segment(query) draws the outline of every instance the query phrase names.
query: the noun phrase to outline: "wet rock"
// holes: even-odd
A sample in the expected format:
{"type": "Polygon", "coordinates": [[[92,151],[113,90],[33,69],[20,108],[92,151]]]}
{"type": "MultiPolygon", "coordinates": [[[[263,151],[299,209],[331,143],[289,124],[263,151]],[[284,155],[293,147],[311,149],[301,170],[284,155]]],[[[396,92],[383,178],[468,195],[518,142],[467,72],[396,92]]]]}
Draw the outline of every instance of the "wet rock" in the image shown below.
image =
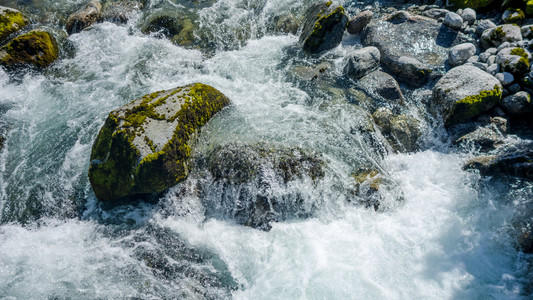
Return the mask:
{"type": "Polygon", "coordinates": [[[463,10],[460,16],[461,16],[464,21],[467,22],[468,25],[472,25],[476,21],[477,17],[476,11],[471,8],[467,8],[463,10]]]}
{"type": "Polygon", "coordinates": [[[506,97],[502,100],[500,104],[504,111],[511,116],[518,116],[533,113],[533,107],[531,101],[531,97],[529,93],[524,91],[521,91],[517,93],[506,97]]]}
{"type": "Polygon", "coordinates": [[[509,8],[507,9],[506,9],[502,16],[502,23],[511,24],[522,24],[525,18],[525,14],[524,13],[521,9],[515,8],[509,8]]]}
{"type": "Polygon", "coordinates": [[[491,124],[491,125],[476,128],[475,130],[464,135],[454,141],[455,144],[460,144],[465,146],[470,145],[478,149],[483,152],[487,152],[495,149],[499,147],[504,144],[504,140],[505,138],[501,132],[497,128],[497,127],[491,124]]]}
{"type": "Polygon", "coordinates": [[[470,43],[463,43],[465,44],[460,44],[451,48],[449,51],[448,59],[451,66],[457,66],[463,64],[471,57],[476,53],[476,47],[474,44],[470,43]]]}
{"type": "Polygon", "coordinates": [[[457,14],[452,12],[448,12],[445,17],[443,23],[445,25],[451,28],[456,30],[460,30],[463,25],[463,19],[457,14]]]}
{"type": "Polygon", "coordinates": [[[305,15],[302,32],[299,40],[305,52],[313,54],[319,53],[333,48],[340,44],[345,29],[348,22],[348,18],[343,7],[338,4],[331,1],[326,2],[321,2],[313,4],[306,12],[305,15]]]}
{"type": "Polygon", "coordinates": [[[77,33],[97,22],[100,17],[102,8],[100,1],[96,0],[92,0],[83,7],[83,8],[72,14],[71,14],[67,20],[65,28],[68,34],[72,34],[77,33]]]}
{"type": "Polygon", "coordinates": [[[486,30],[491,29],[496,27],[496,23],[495,25],[491,20],[481,20],[476,27],[476,34],[479,36],[481,36],[486,30]]]}
{"type": "Polygon", "coordinates": [[[518,75],[528,73],[530,69],[530,62],[531,54],[526,50],[522,48],[506,48],[499,51],[496,58],[496,62],[499,66],[501,71],[513,73],[518,75]]]}
{"type": "Polygon", "coordinates": [[[356,78],[360,78],[364,76],[379,66],[381,56],[380,55],[380,51],[375,47],[364,47],[366,48],[359,49],[350,54],[348,58],[347,62],[344,68],[344,73],[349,76],[356,78]]]}
{"type": "Polygon", "coordinates": [[[39,30],[35,30],[19,36],[10,41],[10,42],[0,49],[0,64],[8,69],[13,69],[22,66],[32,66],[38,68],[45,68],[57,60],[59,55],[59,49],[55,38],[48,32],[39,30]]]}
{"type": "Polygon", "coordinates": [[[406,12],[398,12],[387,16],[383,19],[374,20],[367,26],[362,41],[364,45],[377,47],[381,53],[381,62],[388,72],[398,80],[411,86],[419,87],[425,84],[434,70],[442,70],[445,62],[448,58],[448,52],[449,48],[468,41],[464,35],[440,24],[436,21],[426,17],[410,14],[406,12]],[[421,36],[425,37],[422,41],[421,36]]]}
{"type": "Polygon", "coordinates": [[[531,142],[521,142],[520,144],[501,147],[496,154],[492,155],[479,156],[470,160],[465,164],[464,169],[469,170],[478,170],[482,176],[504,176],[502,175],[513,176],[533,180],[533,148],[531,142]]]}
{"type": "Polygon", "coordinates": [[[126,105],[111,112],[94,143],[91,154],[91,164],[89,170],[89,178],[96,196],[100,200],[112,203],[120,199],[135,195],[159,193],[185,179],[189,171],[189,156],[198,130],[216,113],[229,104],[229,99],[211,86],[197,83],[165,91],[161,91],[146,95],[126,105]]]}
{"type": "Polygon", "coordinates": [[[355,195],[364,199],[364,204],[368,207],[372,207],[376,210],[378,209],[382,198],[379,192],[382,185],[387,181],[385,176],[376,169],[371,167],[367,167],[363,166],[358,169],[352,176],[354,179],[354,191],[355,195]]]}
{"type": "Polygon", "coordinates": [[[276,16],[274,20],[276,24],[276,32],[278,32],[296,34],[299,28],[298,20],[296,18],[293,14],[286,14],[288,15],[276,16]]]}
{"type": "Polygon", "coordinates": [[[142,28],[142,32],[146,34],[153,33],[160,33],[168,38],[171,38],[176,35],[179,34],[183,27],[180,23],[178,17],[172,14],[156,14],[149,17],[145,24],[142,28]]]}
{"type": "Polygon", "coordinates": [[[377,94],[387,100],[393,101],[397,103],[404,103],[404,97],[399,85],[395,79],[387,73],[380,71],[374,71],[363,77],[359,81],[360,84],[366,88],[372,93],[377,94]]]}
{"type": "Polygon", "coordinates": [[[357,34],[359,33],[369,24],[373,17],[373,13],[369,10],[365,10],[360,13],[348,21],[347,28],[348,33],[353,34],[357,34]]]}
{"type": "Polygon", "coordinates": [[[24,27],[29,24],[29,20],[19,11],[8,7],[0,6],[0,44],[4,42],[6,38],[7,38],[11,35],[20,30],[24,27]]]}
{"type": "Polygon", "coordinates": [[[296,181],[309,180],[314,183],[325,176],[325,161],[319,153],[295,147],[288,147],[276,144],[258,143],[246,144],[238,142],[223,145],[219,145],[210,150],[205,156],[197,158],[198,169],[206,170],[209,174],[198,174],[203,178],[211,178],[206,185],[200,185],[201,197],[205,204],[208,216],[232,220],[239,224],[269,231],[271,222],[281,221],[291,218],[301,218],[308,217],[313,211],[312,203],[307,203],[304,195],[301,190],[288,188],[296,181]]]}
{"type": "Polygon", "coordinates": [[[381,129],[382,133],[388,140],[394,150],[401,152],[412,152],[418,150],[418,140],[421,135],[419,120],[406,115],[395,115],[389,108],[380,108],[372,115],[375,122],[381,129]]]}
{"type": "Polygon", "coordinates": [[[504,72],[502,73],[498,73],[494,76],[502,83],[503,86],[507,86],[511,84],[514,80],[514,76],[510,73],[508,72],[504,72]]]}
{"type": "Polygon", "coordinates": [[[467,121],[494,107],[501,98],[503,88],[500,82],[493,76],[476,67],[464,65],[452,69],[437,82],[433,89],[433,96],[432,107],[442,115],[446,127],[467,121]]]}
{"type": "Polygon", "coordinates": [[[136,1],[121,1],[117,2],[107,2],[103,5],[102,12],[100,18],[101,21],[106,21],[119,24],[123,24],[127,22],[131,18],[134,13],[140,11],[143,7],[143,3],[136,1]]]}
{"type": "Polygon", "coordinates": [[[519,26],[509,24],[505,24],[484,31],[480,39],[480,43],[483,48],[498,47],[506,42],[517,42],[522,40],[521,30],[519,26]]]}

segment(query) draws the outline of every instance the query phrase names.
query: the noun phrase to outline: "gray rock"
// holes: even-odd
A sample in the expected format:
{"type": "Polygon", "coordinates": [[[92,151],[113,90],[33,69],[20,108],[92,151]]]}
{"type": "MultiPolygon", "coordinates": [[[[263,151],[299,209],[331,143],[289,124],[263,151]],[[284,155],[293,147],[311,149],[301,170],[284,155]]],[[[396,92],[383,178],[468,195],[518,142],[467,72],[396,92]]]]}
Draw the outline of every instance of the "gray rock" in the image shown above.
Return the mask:
{"type": "Polygon", "coordinates": [[[514,80],[514,76],[510,73],[508,72],[505,72],[501,73],[497,73],[495,76],[502,84],[504,86],[510,85],[514,80]]]}
{"type": "Polygon", "coordinates": [[[515,93],[519,92],[521,88],[520,84],[516,83],[511,85],[508,87],[509,92],[511,93],[515,93]]]}
{"type": "Polygon", "coordinates": [[[400,152],[412,152],[418,150],[418,140],[421,136],[420,125],[418,120],[412,117],[404,115],[394,115],[390,109],[386,108],[380,108],[372,115],[375,122],[381,129],[383,135],[387,138],[393,149],[400,152]]]}
{"type": "Polygon", "coordinates": [[[371,71],[378,67],[380,62],[380,51],[375,47],[364,47],[366,48],[359,49],[350,54],[348,58],[347,62],[344,68],[344,73],[349,76],[356,78],[360,78],[367,74],[371,71]]]}
{"type": "Polygon", "coordinates": [[[374,19],[367,27],[362,40],[363,44],[369,46],[376,46],[381,52],[381,63],[387,69],[388,73],[394,76],[397,80],[414,87],[423,86],[430,76],[433,70],[442,70],[445,62],[448,58],[448,49],[454,46],[469,41],[463,34],[444,26],[433,19],[404,12],[397,12],[379,20],[374,19]],[[426,37],[421,41],[420,36],[426,37]]]}
{"type": "Polygon", "coordinates": [[[373,13],[369,10],[365,10],[355,16],[349,21],[346,29],[347,29],[348,33],[353,34],[357,34],[359,33],[369,24],[373,17],[373,13]]]}
{"type": "Polygon", "coordinates": [[[496,61],[500,68],[504,72],[509,72],[515,74],[524,74],[529,72],[530,68],[530,62],[531,54],[526,50],[522,48],[505,48],[498,52],[497,56],[496,61]]]}
{"type": "Polygon", "coordinates": [[[289,33],[296,34],[299,28],[299,22],[297,18],[292,14],[288,13],[290,14],[286,14],[279,16],[275,17],[276,27],[276,32],[289,33]]]}
{"type": "Polygon", "coordinates": [[[477,17],[475,10],[474,10],[470,8],[467,8],[463,10],[461,15],[462,19],[468,23],[470,25],[471,25],[476,21],[477,17]]]}
{"type": "Polygon", "coordinates": [[[473,56],[469,58],[466,62],[468,63],[472,63],[472,64],[476,62],[480,62],[480,60],[479,56],[473,56]]]}
{"type": "Polygon", "coordinates": [[[462,26],[464,27],[463,32],[468,35],[473,35],[475,32],[475,28],[474,28],[470,26],[462,26]]]}
{"type": "Polygon", "coordinates": [[[497,26],[492,21],[488,20],[481,20],[478,24],[476,28],[476,33],[479,37],[480,36],[488,29],[494,28],[497,26]]]}
{"type": "Polygon", "coordinates": [[[489,56],[486,63],[490,66],[496,63],[496,59],[497,57],[496,55],[493,55],[489,56]]]}
{"type": "Polygon", "coordinates": [[[333,48],[340,44],[345,29],[348,22],[348,18],[343,7],[337,3],[327,2],[321,2],[312,4],[305,13],[302,32],[299,41],[304,51],[311,54],[316,54],[333,48]]]}
{"type": "Polygon", "coordinates": [[[480,127],[473,131],[460,137],[460,138],[454,141],[454,143],[464,145],[471,145],[477,148],[481,151],[486,152],[494,150],[503,145],[505,137],[492,125],[487,125],[489,126],[480,127]]]}
{"type": "Polygon", "coordinates": [[[500,133],[505,134],[507,133],[508,129],[508,120],[506,119],[507,118],[495,116],[497,117],[492,117],[490,120],[491,124],[493,124],[500,133]]]}
{"type": "Polygon", "coordinates": [[[433,100],[431,103],[432,109],[442,115],[445,126],[449,126],[465,122],[479,115],[495,106],[501,98],[503,88],[500,82],[493,76],[485,72],[478,68],[470,66],[460,66],[452,69],[441,78],[433,88],[433,100]]]}
{"type": "Polygon", "coordinates": [[[531,100],[531,97],[529,93],[524,91],[520,91],[520,92],[506,97],[502,100],[500,104],[506,113],[512,116],[528,114],[533,112],[531,100]]]}
{"type": "Polygon", "coordinates": [[[449,62],[451,66],[455,66],[460,65],[464,63],[471,57],[476,53],[476,47],[474,44],[470,43],[463,43],[465,44],[460,44],[451,48],[450,48],[448,56],[449,58],[449,62]]]}
{"type": "Polygon", "coordinates": [[[374,71],[365,76],[359,80],[359,83],[370,91],[379,95],[387,100],[389,100],[400,103],[403,103],[404,97],[402,92],[397,82],[393,77],[386,73],[381,71],[374,71]]]}
{"type": "Polygon", "coordinates": [[[492,75],[493,75],[497,74],[500,70],[499,66],[497,66],[499,65],[494,63],[494,64],[489,65],[486,70],[486,72],[492,75]]]}
{"type": "Polygon", "coordinates": [[[463,24],[463,19],[457,14],[452,12],[448,12],[445,17],[443,23],[445,25],[451,28],[456,30],[460,30],[462,28],[463,24]]]}
{"type": "Polygon", "coordinates": [[[528,39],[533,39],[533,25],[526,25],[521,27],[521,33],[523,37],[523,38],[528,39]]]}
{"type": "Polygon", "coordinates": [[[502,43],[499,47],[498,45],[497,51],[499,52],[503,49],[512,47],[515,45],[511,45],[513,44],[509,42],[506,42],[502,43]]]}
{"type": "Polygon", "coordinates": [[[100,1],[96,0],[92,0],[82,8],[68,17],[65,27],[68,34],[72,34],[80,32],[84,29],[90,26],[98,21],[100,17],[102,8],[100,1]]]}
{"type": "Polygon", "coordinates": [[[491,54],[487,52],[484,52],[479,55],[479,61],[485,63],[487,63],[488,58],[492,55],[491,54]]]}
{"type": "Polygon", "coordinates": [[[488,68],[488,64],[483,63],[479,62],[474,62],[472,65],[484,71],[486,71],[488,68]]]}
{"type": "Polygon", "coordinates": [[[482,35],[480,41],[482,48],[497,47],[506,42],[517,42],[522,40],[522,37],[520,27],[514,25],[506,24],[502,25],[489,29],[485,30],[482,35]]]}
{"type": "Polygon", "coordinates": [[[491,55],[496,55],[498,53],[498,49],[493,47],[493,48],[486,49],[485,52],[491,55]]]}
{"type": "Polygon", "coordinates": [[[440,18],[444,18],[449,11],[449,10],[437,8],[432,8],[423,12],[423,15],[437,20],[440,18]]]}
{"type": "Polygon", "coordinates": [[[107,2],[103,5],[102,12],[100,16],[100,21],[106,21],[119,24],[123,24],[127,22],[134,14],[134,13],[140,11],[143,7],[143,3],[136,1],[121,1],[117,2],[107,2]]]}

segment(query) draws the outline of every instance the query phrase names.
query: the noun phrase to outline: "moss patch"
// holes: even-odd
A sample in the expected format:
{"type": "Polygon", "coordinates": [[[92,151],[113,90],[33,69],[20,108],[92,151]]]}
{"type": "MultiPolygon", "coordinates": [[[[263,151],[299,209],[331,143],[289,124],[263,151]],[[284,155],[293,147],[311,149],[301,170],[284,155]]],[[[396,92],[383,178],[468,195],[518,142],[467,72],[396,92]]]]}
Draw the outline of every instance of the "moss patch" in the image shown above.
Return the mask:
{"type": "Polygon", "coordinates": [[[0,64],[9,68],[21,65],[32,65],[39,68],[43,68],[46,67],[55,61],[59,55],[59,51],[57,43],[54,37],[46,31],[33,31],[17,37],[0,49],[7,54],[0,58],[0,64]]]}
{"type": "MultiPolygon", "coordinates": [[[[327,49],[322,49],[327,39],[332,39],[331,34],[335,27],[344,22],[344,28],[341,28],[343,32],[347,24],[347,17],[345,13],[345,9],[341,6],[338,6],[329,13],[324,15],[320,12],[316,17],[316,21],[312,30],[308,37],[305,40],[303,47],[304,50],[311,53],[317,53],[321,51],[327,49]]],[[[332,3],[325,3],[325,7],[329,7],[332,3]]]]}
{"type": "Polygon", "coordinates": [[[480,114],[494,106],[497,102],[501,99],[502,93],[501,87],[496,84],[492,90],[481,91],[479,94],[475,95],[469,96],[459,101],[454,104],[449,115],[445,121],[445,124],[447,127],[453,125],[465,122],[480,114]]]}
{"type": "Polygon", "coordinates": [[[517,8],[509,8],[505,11],[508,12],[509,12],[509,16],[501,21],[505,22],[503,23],[512,24],[522,24],[525,18],[525,14],[524,13],[521,9],[517,8]]]}
{"type": "Polygon", "coordinates": [[[119,109],[110,113],[95,142],[91,154],[91,165],[89,171],[89,178],[97,197],[103,201],[112,201],[133,195],[159,193],[185,179],[188,174],[189,159],[194,138],[200,127],[207,123],[212,116],[229,104],[229,99],[212,87],[197,83],[169,91],[161,91],[146,95],[141,98],[139,103],[126,109],[119,109]],[[175,126],[171,139],[162,147],[157,148],[153,141],[146,136],[141,140],[149,146],[150,153],[142,157],[134,142],[137,137],[143,135],[146,124],[154,120],[169,122],[169,126],[175,126]],[[174,115],[164,115],[156,112],[156,109],[166,102],[171,97],[178,97],[180,107],[174,115]]]}
{"type": "Polygon", "coordinates": [[[461,8],[467,8],[469,7],[476,10],[481,8],[485,8],[488,7],[496,1],[493,0],[449,0],[446,2],[448,6],[456,9],[461,8]]]}
{"type": "Polygon", "coordinates": [[[22,14],[21,12],[14,10],[6,9],[0,12],[0,43],[4,41],[11,34],[16,32],[28,24],[29,22],[22,14]]]}

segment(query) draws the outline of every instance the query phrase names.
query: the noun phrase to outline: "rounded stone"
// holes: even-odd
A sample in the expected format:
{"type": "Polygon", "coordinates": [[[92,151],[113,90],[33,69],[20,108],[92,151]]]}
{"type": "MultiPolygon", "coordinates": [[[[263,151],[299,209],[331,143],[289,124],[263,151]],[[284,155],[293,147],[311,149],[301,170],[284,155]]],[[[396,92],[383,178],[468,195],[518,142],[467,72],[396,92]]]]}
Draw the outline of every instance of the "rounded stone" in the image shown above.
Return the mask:
{"type": "Polygon", "coordinates": [[[451,66],[455,66],[460,65],[464,63],[471,57],[476,53],[476,47],[474,44],[470,43],[464,43],[455,46],[451,48],[450,49],[448,53],[449,62],[451,66]]]}
{"type": "Polygon", "coordinates": [[[529,93],[524,91],[520,91],[515,94],[505,97],[500,104],[506,113],[510,115],[522,115],[527,114],[532,112],[531,97],[529,93]]]}
{"type": "Polygon", "coordinates": [[[372,11],[368,10],[366,10],[358,14],[351,19],[350,20],[347,25],[347,29],[348,33],[352,34],[356,34],[361,32],[368,24],[372,19],[373,15],[372,11]]]}
{"type": "Polygon", "coordinates": [[[502,73],[498,73],[494,76],[505,86],[509,85],[514,81],[514,77],[511,73],[507,72],[504,72],[502,73]]]}
{"type": "Polygon", "coordinates": [[[448,12],[445,17],[443,23],[445,25],[451,28],[456,30],[460,30],[462,28],[463,24],[463,19],[457,14],[452,12],[448,12]]]}
{"type": "Polygon", "coordinates": [[[471,8],[467,8],[463,10],[461,14],[460,14],[464,21],[465,21],[470,25],[471,25],[476,21],[477,17],[475,10],[474,10],[471,8]]]}

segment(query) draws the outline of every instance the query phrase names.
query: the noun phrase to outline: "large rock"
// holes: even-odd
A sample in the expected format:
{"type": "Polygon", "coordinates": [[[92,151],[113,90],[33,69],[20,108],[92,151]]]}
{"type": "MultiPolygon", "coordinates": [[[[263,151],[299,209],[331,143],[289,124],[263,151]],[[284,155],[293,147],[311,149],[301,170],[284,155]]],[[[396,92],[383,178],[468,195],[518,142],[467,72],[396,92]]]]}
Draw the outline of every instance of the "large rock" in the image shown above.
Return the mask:
{"type": "Polygon", "coordinates": [[[452,47],[449,51],[449,62],[451,66],[457,66],[463,64],[471,57],[476,53],[476,47],[474,44],[470,43],[465,43],[452,47]]]}
{"type": "Polygon", "coordinates": [[[473,0],[475,1],[469,0],[448,0],[445,2],[446,6],[452,8],[456,9],[463,8],[471,8],[476,10],[480,9],[487,8],[493,4],[499,2],[495,0],[473,0]]]}
{"type": "Polygon", "coordinates": [[[9,69],[15,68],[19,66],[31,66],[39,68],[43,68],[48,66],[58,59],[59,53],[58,45],[54,37],[48,32],[39,30],[35,30],[23,35],[17,37],[0,49],[0,64],[9,69]]]}
{"type": "Polygon", "coordinates": [[[403,103],[404,97],[399,85],[395,79],[387,73],[380,71],[374,71],[365,76],[358,81],[364,87],[368,89],[371,93],[375,93],[387,100],[399,103],[403,103]]]}
{"type": "Polygon", "coordinates": [[[313,54],[322,52],[333,48],[340,44],[345,29],[348,22],[348,18],[343,7],[338,4],[331,1],[326,2],[321,2],[313,4],[305,13],[305,18],[303,22],[303,29],[299,40],[302,45],[304,51],[313,54]]]}
{"type": "Polygon", "coordinates": [[[533,106],[531,102],[531,97],[529,93],[524,91],[521,91],[517,93],[506,97],[501,101],[501,106],[508,115],[517,116],[529,114],[533,112],[533,106]]]}
{"type": "Polygon", "coordinates": [[[218,145],[196,160],[199,167],[195,168],[208,174],[200,173],[199,177],[210,180],[199,181],[200,197],[205,204],[207,216],[233,220],[240,224],[269,231],[271,222],[281,221],[291,218],[300,218],[308,216],[313,212],[314,207],[313,203],[306,203],[305,191],[289,187],[297,181],[308,180],[314,183],[325,176],[325,161],[319,153],[295,147],[289,147],[275,144],[234,142],[224,145],[218,145]]]}
{"type": "Polygon", "coordinates": [[[111,112],[94,143],[91,154],[91,164],[89,170],[89,178],[97,198],[103,201],[113,202],[125,197],[142,194],[152,194],[161,192],[186,178],[189,170],[189,158],[197,131],[219,111],[229,104],[229,99],[211,86],[197,83],[165,91],[161,91],[146,95],[126,105],[111,112]]]}
{"type": "Polygon", "coordinates": [[[358,79],[364,76],[379,66],[380,60],[380,51],[375,47],[364,47],[366,48],[359,49],[351,53],[344,68],[344,73],[347,75],[358,79]]]}
{"type": "Polygon", "coordinates": [[[381,108],[374,112],[372,116],[376,124],[380,127],[382,132],[394,150],[401,152],[412,152],[418,150],[418,140],[421,136],[420,125],[418,120],[412,117],[405,115],[394,115],[390,109],[386,108],[381,108]]]}
{"type": "Polygon", "coordinates": [[[456,30],[460,30],[463,25],[463,20],[461,16],[453,12],[448,12],[445,17],[443,23],[445,25],[451,28],[456,30]]]}
{"type": "Polygon", "coordinates": [[[496,61],[500,68],[500,71],[505,72],[509,72],[518,75],[524,74],[529,72],[530,68],[530,64],[531,54],[526,50],[522,48],[514,47],[508,47],[510,48],[505,48],[499,51],[496,58],[496,61]]]}
{"type": "Polygon", "coordinates": [[[12,34],[18,31],[28,24],[29,24],[29,20],[19,11],[11,8],[0,6],[0,44],[8,37],[12,34]]]}
{"type": "Polygon", "coordinates": [[[496,23],[495,25],[491,20],[484,19],[486,20],[482,20],[477,24],[476,29],[475,31],[477,35],[481,36],[486,30],[491,29],[496,27],[496,23]]]}
{"type": "Polygon", "coordinates": [[[82,8],[75,13],[71,14],[67,20],[65,28],[68,34],[72,34],[77,33],[97,22],[100,16],[102,10],[102,6],[99,0],[92,0],[82,8]]]}
{"type": "Polygon", "coordinates": [[[480,43],[483,48],[498,47],[505,42],[517,42],[522,40],[521,28],[515,25],[507,24],[485,30],[482,35],[480,39],[480,43]]]}
{"type": "Polygon", "coordinates": [[[401,11],[378,20],[374,20],[368,25],[363,38],[363,45],[377,47],[381,53],[381,63],[396,79],[412,86],[418,87],[424,85],[433,70],[442,70],[445,62],[448,58],[448,51],[450,47],[468,41],[464,35],[439,23],[433,19],[401,11]]]}
{"type": "Polygon", "coordinates": [[[433,100],[432,105],[435,111],[439,112],[443,118],[446,127],[467,121],[494,107],[501,98],[502,92],[502,85],[495,77],[474,66],[463,65],[452,69],[436,83],[433,89],[433,100]]]}
{"type": "Polygon", "coordinates": [[[515,8],[508,8],[503,14],[501,20],[502,18],[502,23],[511,24],[522,24],[525,18],[525,14],[524,13],[521,9],[515,8]]]}
{"type": "Polygon", "coordinates": [[[373,14],[371,10],[366,10],[351,18],[347,25],[347,29],[348,33],[353,34],[357,34],[359,33],[369,24],[373,17],[373,14]]]}

